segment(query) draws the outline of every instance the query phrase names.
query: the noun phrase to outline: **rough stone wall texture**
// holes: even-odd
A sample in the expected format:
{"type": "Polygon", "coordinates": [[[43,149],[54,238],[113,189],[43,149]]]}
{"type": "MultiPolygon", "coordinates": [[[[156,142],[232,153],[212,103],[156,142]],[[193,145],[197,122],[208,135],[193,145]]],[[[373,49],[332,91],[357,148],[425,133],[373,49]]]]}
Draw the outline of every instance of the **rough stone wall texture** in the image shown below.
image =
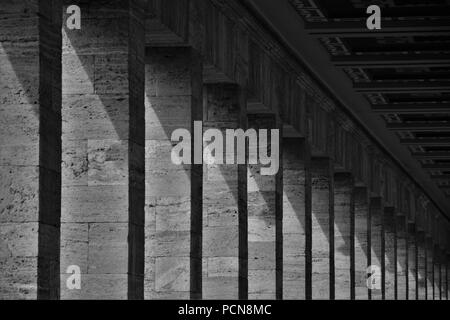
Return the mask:
{"type": "Polygon", "coordinates": [[[446,281],[447,287],[446,296],[447,300],[450,299],[450,257],[447,253],[446,258],[447,258],[446,269],[446,281]]]}
{"type": "Polygon", "coordinates": [[[384,289],[370,292],[372,299],[400,297],[408,289],[408,299],[440,299],[448,278],[448,265],[424,236],[431,236],[423,210],[414,208],[426,197],[415,187],[393,190],[393,178],[404,178],[376,147],[366,148],[369,139],[354,126],[283,51],[234,1],[145,0],[77,1],[26,1],[7,1],[0,11],[0,298],[96,298],[269,298],[367,298],[366,265],[379,265],[384,289]],[[204,166],[200,165],[173,166],[170,156],[172,130],[184,128],[192,132],[194,120],[206,120],[206,126],[224,128],[245,127],[247,92],[249,105],[272,110],[276,117],[258,114],[248,118],[266,128],[273,126],[264,121],[279,117],[303,136],[300,148],[285,138],[280,175],[260,176],[260,166],[230,165],[204,166]],[[60,28],[68,3],[82,6],[82,30],[60,28]],[[392,216],[384,217],[384,205],[401,205],[411,223],[406,238],[392,216]],[[80,265],[82,273],[82,290],[66,290],[67,266],[80,265]],[[334,180],[333,165],[350,172],[369,188],[353,193],[353,183],[338,174],[334,180]],[[332,158],[314,158],[309,168],[309,149],[332,158]],[[374,198],[367,203],[367,191],[384,198],[374,198]],[[396,204],[396,195],[407,193],[396,204]],[[224,81],[240,84],[215,84],[224,81]],[[209,89],[201,94],[204,83],[209,89]]]}
{"type": "Polygon", "coordinates": [[[61,2],[56,0],[44,1],[28,1],[2,2],[0,13],[0,182],[0,299],[59,299],[60,191],[60,175],[61,143],[59,139],[61,131],[61,19],[59,12],[61,2]]]}
{"type": "MultiPolygon", "coordinates": [[[[63,34],[63,131],[62,192],[61,281],[62,299],[143,298],[144,248],[144,88],[143,6],[139,0],[124,1],[112,1],[106,6],[102,3],[78,3],[83,13],[82,30],[70,30],[64,25],[63,34]],[[71,265],[77,265],[81,268],[82,280],[81,290],[68,290],[66,286],[66,268],[71,265]]],[[[64,6],[64,19],[68,18],[64,6]]]]}
{"type": "Polygon", "coordinates": [[[313,158],[311,162],[312,204],[312,216],[311,220],[312,244],[311,248],[312,262],[312,276],[311,280],[312,286],[312,299],[328,299],[333,298],[334,284],[334,259],[333,255],[334,247],[334,239],[333,212],[334,208],[333,191],[334,184],[331,163],[328,158],[313,158]]]}
{"type": "MultiPolygon", "coordinates": [[[[247,170],[248,223],[248,295],[249,299],[275,299],[277,292],[277,233],[277,225],[276,221],[279,208],[277,206],[277,186],[276,175],[261,175],[262,164],[249,164],[247,170]]],[[[248,129],[255,129],[258,134],[260,129],[266,129],[270,136],[270,129],[275,129],[277,125],[275,117],[271,115],[249,115],[248,120],[248,129]]],[[[249,146],[249,157],[259,155],[261,145],[257,146],[249,146]]],[[[270,137],[267,141],[269,147],[271,142],[270,137]]]]}
{"type": "Polygon", "coordinates": [[[433,265],[434,281],[433,288],[434,292],[433,299],[436,300],[440,300],[441,290],[441,277],[440,270],[441,272],[440,265],[440,255],[439,248],[435,245],[433,249],[434,251],[434,258],[433,265]]]}
{"type": "Polygon", "coordinates": [[[385,273],[385,300],[394,300],[396,297],[396,266],[397,262],[396,249],[397,244],[396,242],[396,238],[395,209],[391,207],[385,207],[384,212],[384,241],[385,273]]]}
{"type": "Polygon", "coordinates": [[[440,299],[442,300],[446,300],[448,299],[447,294],[448,290],[447,275],[447,264],[445,250],[441,248],[441,262],[440,266],[441,278],[441,294],[440,299]]]}
{"type": "Polygon", "coordinates": [[[403,215],[398,215],[396,218],[396,253],[395,251],[397,265],[396,266],[396,291],[398,300],[404,300],[408,299],[408,282],[408,246],[407,242],[408,236],[407,232],[406,217],[403,215]]]}
{"type": "MultiPolygon", "coordinates": [[[[203,299],[239,299],[239,286],[241,274],[240,260],[247,258],[240,255],[240,216],[246,214],[239,208],[239,188],[243,186],[238,183],[241,178],[237,161],[237,140],[235,140],[234,158],[224,150],[223,164],[204,164],[203,187],[203,299]],[[230,160],[235,164],[227,164],[230,160]]],[[[205,85],[204,90],[204,131],[211,129],[217,129],[221,131],[225,140],[223,142],[224,147],[232,142],[226,140],[225,130],[240,128],[239,117],[242,107],[239,103],[239,88],[235,85],[218,84],[216,85],[205,85]]],[[[209,145],[210,141],[205,141],[205,146],[209,145]]]]}
{"type": "Polygon", "coordinates": [[[434,256],[432,240],[431,238],[427,238],[426,241],[426,299],[429,300],[433,300],[434,298],[434,262],[435,258],[434,256]]]}
{"type": "Polygon", "coordinates": [[[369,220],[369,199],[366,187],[358,187],[354,189],[354,203],[355,208],[354,211],[355,219],[354,226],[355,224],[354,241],[354,258],[355,286],[355,299],[360,299],[364,300],[368,299],[367,276],[368,259],[370,253],[368,244],[369,228],[368,224],[369,220]]]}
{"type": "Polygon", "coordinates": [[[440,300],[446,300],[447,298],[447,287],[446,268],[446,258],[445,251],[441,248],[440,255],[441,260],[440,267],[440,300]]]}
{"type": "Polygon", "coordinates": [[[419,273],[419,262],[420,262],[418,253],[419,253],[417,238],[416,234],[415,225],[411,223],[408,223],[407,246],[408,266],[407,264],[408,272],[408,300],[414,300],[418,299],[418,291],[419,285],[418,281],[419,273]]]}
{"type": "Polygon", "coordinates": [[[311,277],[311,253],[310,248],[307,248],[307,232],[309,237],[311,236],[310,225],[307,226],[308,216],[310,223],[311,213],[311,177],[309,169],[310,163],[310,156],[306,141],[304,139],[292,138],[283,138],[283,203],[283,258],[282,262],[283,268],[283,299],[305,299],[307,290],[310,297],[311,277]]]}
{"type": "Polygon", "coordinates": [[[370,265],[377,266],[381,274],[381,289],[377,289],[375,288],[370,290],[371,298],[373,300],[379,300],[383,298],[384,294],[384,266],[383,223],[383,204],[381,198],[371,198],[370,201],[370,238],[371,256],[370,265]]]}
{"type": "MultiPolygon", "coordinates": [[[[186,299],[199,297],[201,292],[201,214],[202,210],[201,165],[184,165],[180,166],[173,164],[170,156],[172,147],[171,134],[176,129],[182,128],[188,130],[193,136],[193,121],[202,119],[202,92],[201,61],[194,51],[188,48],[153,48],[146,51],[145,120],[146,137],[145,152],[146,209],[145,234],[145,299],[186,299]]],[[[193,139],[189,142],[192,146],[193,139]]]]}
{"type": "Polygon", "coordinates": [[[418,284],[417,288],[418,292],[417,296],[419,300],[426,300],[427,296],[427,259],[426,250],[423,233],[419,233],[417,241],[418,263],[417,267],[418,279],[418,284]]]}
{"type": "Polygon", "coordinates": [[[147,0],[147,7],[145,25],[146,31],[145,42],[147,45],[158,46],[166,46],[181,45],[186,43],[188,31],[187,25],[188,23],[187,9],[189,5],[190,0],[147,0]]]}
{"type": "Polygon", "coordinates": [[[353,176],[348,173],[335,173],[334,178],[334,255],[335,277],[334,281],[335,289],[335,299],[351,299],[354,295],[354,271],[352,267],[353,263],[353,259],[354,221],[354,202],[353,191],[354,183],[353,176]]]}

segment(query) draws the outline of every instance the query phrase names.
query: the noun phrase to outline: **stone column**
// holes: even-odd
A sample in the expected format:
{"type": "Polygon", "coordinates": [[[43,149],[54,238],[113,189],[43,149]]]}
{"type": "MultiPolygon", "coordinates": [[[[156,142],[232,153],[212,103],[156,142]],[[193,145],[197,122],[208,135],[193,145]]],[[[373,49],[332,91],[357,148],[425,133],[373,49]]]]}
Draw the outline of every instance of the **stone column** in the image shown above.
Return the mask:
{"type": "MultiPolygon", "coordinates": [[[[191,48],[150,48],[146,49],[145,84],[145,127],[146,131],[145,158],[146,208],[145,235],[146,239],[145,254],[145,299],[194,299],[201,298],[201,279],[202,192],[202,164],[193,164],[195,144],[200,152],[200,162],[202,153],[202,125],[194,129],[194,121],[201,121],[203,117],[203,97],[202,64],[200,56],[191,48]],[[171,155],[174,145],[178,145],[178,140],[183,140],[186,144],[187,157],[191,159],[191,164],[173,162],[171,155]],[[174,137],[175,141],[171,141],[172,133],[178,129],[184,129],[187,136],[185,141],[179,137],[174,137]]],[[[180,160],[181,153],[176,152],[175,160],[180,160]]]]}
{"type": "Polygon", "coordinates": [[[447,268],[446,251],[445,246],[444,244],[441,248],[441,300],[447,300],[448,298],[447,294],[448,292],[447,272],[447,268]]]}
{"type": "Polygon", "coordinates": [[[408,271],[408,300],[418,300],[418,272],[419,268],[418,261],[419,263],[418,254],[418,245],[416,233],[416,228],[414,223],[408,222],[407,225],[407,260],[408,262],[407,266],[408,271]]]}
{"type": "MultiPolygon", "coordinates": [[[[261,172],[262,165],[258,162],[258,164],[249,164],[247,171],[247,179],[248,187],[247,191],[248,203],[248,297],[251,299],[275,299],[277,292],[277,220],[281,214],[282,209],[279,205],[277,197],[277,193],[280,186],[277,181],[278,175],[282,176],[282,169],[281,167],[276,175],[262,175],[261,172]]],[[[277,129],[277,121],[275,115],[269,114],[248,114],[248,128],[255,129],[258,134],[260,129],[267,129],[267,134],[270,134],[270,129],[277,129]]],[[[262,145],[254,146],[249,145],[249,156],[259,153],[259,149],[262,145]]],[[[267,142],[270,147],[270,138],[268,138],[267,142]]],[[[272,142],[280,144],[278,140],[272,142]]]]}
{"type": "Polygon", "coordinates": [[[0,12],[0,199],[0,299],[58,299],[60,295],[59,286],[59,272],[61,177],[61,41],[61,2],[57,0],[39,1],[2,1],[0,12]]]}
{"type": "Polygon", "coordinates": [[[396,248],[396,225],[395,221],[396,215],[395,208],[389,207],[385,207],[384,214],[384,237],[383,235],[384,240],[385,274],[385,300],[396,300],[396,269],[397,265],[396,248]]]}
{"type": "Polygon", "coordinates": [[[353,192],[354,182],[351,173],[334,173],[334,260],[335,276],[334,280],[335,290],[335,299],[354,299],[355,294],[354,289],[354,258],[353,254],[354,226],[354,205],[353,192]]]}
{"type": "Polygon", "coordinates": [[[434,283],[433,285],[434,289],[434,300],[440,300],[441,298],[441,277],[440,270],[441,272],[440,263],[440,250],[438,245],[434,245],[433,251],[434,257],[433,263],[434,283]]]}
{"type": "Polygon", "coordinates": [[[426,237],[425,241],[426,249],[426,296],[427,300],[434,300],[434,259],[435,261],[434,253],[434,249],[431,237],[427,234],[426,237]]]}
{"type": "Polygon", "coordinates": [[[417,231],[417,249],[418,255],[417,260],[418,258],[417,271],[418,280],[417,287],[417,298],[420,300],[426,300],[427,296],[427,265],[426,248],[424,232],[422,231],[417,231]]]}
{"type": "Polygon", "coordinates": [[[63,9],[64,19],[68,17],[66,10],[68,5],[79,4],[82,14],[81,29],[69,30],[65,25],[63,31],[63,104],[62,221],[61,249],[62,298],[103,299],[143,299],[144,249],[144,48],[144,7],[139,0],[111,1],[108,7],[96,2],[68,1],[63,9]],[[66,268],[70,265],[78,265],[82,272],[81,290],[71,290],[66,287],[66,268]]]}
{"type": "Polygon", "coordinates": [[[311,231],[312,235],[311,249],[312,273],[311,277],[312,291],[312,299],[334,299],[334,222],[333,177],[332,161],[328,158],[314,157],[311,162],[312,204],[311,231]]]}
{"type": "Polygon", "coordinates": [[[368,246],[368,238],[370,229],[368,225],[369,221],[369,201],[366,187],[356,187],[354,190],[354,205],[355,207],[354,212],[355,220],[354,224],[355,228],[354,237],[354,262],[355,284],[355,299],[368,299],[367,274],[368,261],[370,252],[368,246]]]}
{"type": "Polygon", "coordinates": [[[396,258],[397,262],[396,275],[396,284],[397,300],[408,300],[408,245],[407,218],[403,215],[398,215],[396,218],[396,258]]]}
{"type": "Polygon", "coordinates": [[[378,197],[374,197],[370,199],[370,207],[369,211],[370,215],[370,246],[371,252],[369,265],[375,267],[375,278],[378,283],[371,288],[370,293],[371,300],[381,300],[384,296],[383,291],[384,283],[384,278],[383,274],[384,264],[383,237],[382,239],[383,231],[383,214],[384,216],[382,198],[378,197]]]}
{"type": "Polygon", "coordinates": [[[441,248],[441,300],[447,300],[448,285],[447,280],[447,268],[446,251],[445,246],[444,244],[441,248]]]}
{"type": "Polygon", "coordinates": [[[450,298],[450,255],[448,251],[447,250],[446,259],[446,274],[447,292],[446,299],[449,300],[450,298]]]}
{"type": "MultiPolygon", "coordinates": [[[[306,247],[307,231],[311,229],[307,224],[308,218],[311,219],[311,179],[309,167],[310,165],[310,153],[307,140],[300,138],[284,138],[283,141],[283,251],[283,299],[306,299],[306,284],[310,288],[311,283],[310,272],[310,250],[306,247]]],[[[309,288],[309,299],[311,292],[309,288]]]]}
{"type": "MultiPolygon", "coordinates": [[[[242,233],[246,233],[246,219],[247,215],[246,206],[241,203],[240,195],[247,189],[245,172],[239,171],[240,167],[245,167],[245,162],[239,166],[237,152],[245,152],[245,143],[239,150],[239,139],[228,140],[225,133],[226,129],[232,129],[245,128],[245,124],[241,123],[241,114],[246,112],[245,102],[240,99],[241,91],[237,85],[217,84],[204,85],[204,130],[215,129],[223,133],[224,141],[223,160],[217,157],[213,164],[204,163],[203,187],[203,299],[232,299],[245,298],[248,292],[243,292],[242,283],[247,281],[247,272],[242,267],[242,260],[247,258],[241,251],[246,244],[240,241],[242,233]],[[227,152],[226,146],[234,142],[234,155],[227,152]]],[[[252,229],[256,237],[266,237],[264,230],[252,229]]],[[[205,141],[205,148],[211,147],[210,141],[205,141]]],[[[266,278],[262,276],[257,281],[261,281],[266,278]]]]}

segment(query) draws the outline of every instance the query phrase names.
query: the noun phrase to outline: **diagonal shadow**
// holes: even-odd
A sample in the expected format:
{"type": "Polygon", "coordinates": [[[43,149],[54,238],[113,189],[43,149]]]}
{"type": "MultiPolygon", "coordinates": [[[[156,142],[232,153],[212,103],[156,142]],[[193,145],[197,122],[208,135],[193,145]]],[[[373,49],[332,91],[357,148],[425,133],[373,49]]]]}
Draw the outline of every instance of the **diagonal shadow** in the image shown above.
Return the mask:
{"type": "MultiPolygon", "coordinates": [[[[63,258],[60,272],[65,272],[65,265],[76,257],[76,264],[80,264],[83,273],[89,273],[89,267],[96,268],[95,263],[90,262],[89,246],[97,244],[89,242],[91,227],[90,222],[97,221],[98,212],[110,216],[113,221],[124,214],[120,209],[125,202],[120,186],[127,179],[130,186],[129,201],[130,222],[139,224],[143,219],[139,207],[143,197],[143,162],[140,156],[139,147],[142,143],[144,129],[142,125],[144,114],[143,104],[144,96],[137,96],[143,92],[144,80],[144,68],[140,69],[143,49],[138,41],[140,34],[130,39],[129,35],[139,27],[137,18],[132,14],[139,9],[130,7],[130,1],[108,0],[93,1],[81,0],[63,0],[62,13],[63,20],[62,37],[62,92],[63,96],[62,113],[62,129],[63,157],[61,167],[63,180],[63,220],[77,223],[84,222],[88,231],[83,236],[71,234],[67,229],[62,235],[61,255],[63,258]],[[66,22],[71,14],[66,11],[69,5],[78,5],[81,11],[81,29],[68,29],[66,22]],[[75,249],[83,252],[83,257],[71,254],[75,249]],[[102,209],[94,208],[96,202],[104,204],[102,209]],[[83,251],[78,249],[84,245],[83,251]]],[[[135,238],[128,240],[137,244],[132,246],[130,256],[139,260],[142,247],[136,238],[141,235],[137,229],[135,238]]],[[[114,257],[118,254],[113,244],[107,246],[102,244],[101,255],[105,257],[114,257]]],[[[141,265],[139,261],[131,261],[129,273],[133,276],[139,276],[141,265]]],[[[104,265],[104,274],[117,274],[113,265],[104,265]]],[[[101,293],[87,290],[84,299],[91,293],[94,297],[116,293],[106,292],[101,293]]],[[[130,289],[130,295],[138,295],[142,288],[130,289]]],[[[129,280],[129,286],[140,286],[137,279],[129,280]]],[[[65,291],[66,297],[72,297],[70,292],[65,291]]],[[[117,294],[124,294],[119,289],[117,294]]]]}
{"type": "MultiPolygon", "coordinates": [[[[20,262],[12,250],[13,246],[1,246],[1,257],[11,260],[1,265],[18,267],[11,276],[18,278],[10,280],[13,287],[10,296],[23,297],[54,298],[59,297],[57,278],[59,263],[58,251],[59,243],[59,194],[60,190],[58,169],[60,156],[60,90],[60,61],[53,61],[60,56],[59,36],[57,32],[60,19],[53,16],[55,2],[48,5],[38,1],[18,1],[4,0],[0,8],[0,149],[2,167],[1,175],[0,216],[2,221],[14,223],[39,222],[37,247],[20,258],[20,262]],[[28,272],[23,273],[23,266],[32,268],[37,273],[37,277],[28,272]],[[44,234],[55,245],[49,246],[41,238],[44,234]],[[35,265],[36,253],[40,257],[35,265]],[[49,43],[56,44],[56,48],[49,46],[49,43]]],[[[25,247],[32,244],[22,243],[25,247]]]]}

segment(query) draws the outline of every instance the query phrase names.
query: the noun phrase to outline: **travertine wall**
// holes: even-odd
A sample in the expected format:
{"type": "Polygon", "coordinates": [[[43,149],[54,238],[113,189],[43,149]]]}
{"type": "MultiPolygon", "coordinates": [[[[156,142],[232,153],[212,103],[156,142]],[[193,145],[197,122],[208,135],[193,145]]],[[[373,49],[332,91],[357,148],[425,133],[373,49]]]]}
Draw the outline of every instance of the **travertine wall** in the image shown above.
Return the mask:
{"type": "Polygon", "coordinates": [[[2,1],[0,13],[0,186],[0,297],[11,299],[58,299],[59,265],[61,178],[60,164],[61,160],[61,24],[61,2],[56,0],[42,1],[2,1]]]}
{"type": "Polygon", "coordinates": [[[334,207],[334,186],[332,169],[330,159],[326,158],[312,158],[311,163],[312,204],[311,231],[312,242],[311,247],[311,256],[312,274],[311,278],[312,288],[311,290],[313,299],[328,299],[333,298],[334,294],[334,227],[333,223],[334,207]]]}
{"type": "Polygon", "coordinates": [[[390,300],[395,299],[396,295],[396,269],[397,259],[396,248],[397,244],[396,237],[396,228],[395,217],[396,213],[392,207],[386,207],[384,213],[384,248],[385,270],[385,299],[390,300]]]}
{"type": "Polygon", "coordinates": [[[418,244],[415,226],[414,224],[408,223],[408,283],[407,281],[408,287],[408,300],[413,300],[418,299],[418,293],[420,275],[419,271],[420,263],[419,249],[418,244]]]}
{"type": "Polygon", "coordinates": [[[354,255],[353,248],[355,219],[354,190],[354,182],[351,174],[345,173],[335,173],[334,178],[334,254],[335,276],[335,299],[349,299],[354,297],[355,278],[354,277],[354,255]]]}
{"type": "MultiPolygon", "coordinates": [[[[246,178],[245,173],[240,171],[237,162],[237,141],[235,141],[234,156],[227,154],[224,148],[223,164],[205,164],[203,175],[203,255],[203,299],[237,299],[246,296],[245,288],[241,288],[241,283],[247,281],[247,275],[242,268],[241,262],[240,241],[241,234],[247,232],[246,225],[241,223],[240,219],[247,216],[246,208],[241,203],[240,195],[247,192],[246,178]],[[226,164],[230,161],[235,164],[226,164]]],[[[241,105],[239,99],[239,89],[238,85],[222,84],[204,86],[204,130],[215,129],[221,130],[225,138],[225,130],[240,128],[240,113],[245,111],[245,106],[241,105]]],[[[223,141],[225,147],[230,142],[223,141]]],[[[205,146],[209,145],[210,141],[206,141],[205,146]]]]}
{"type": "Polygon", "coordinates": [[[369,290],[366,283],[367,277],[368,259],[370,255],[370,249],[368,239],[370,234],[369,215],[369,199],[366,187],[356,187],[354,190],[354,236],[354,261],[355,295],[355,299],[362,299],[360,300],[368,299],[369,290]]]}
{"type": "Polygon", "coordinates": [[[115,0],[90,2],[80,1],[8,1],[0,12],[0,298],[126,299],[273,298],[296,299],[448,299],[449,219],[396,161],[383,151],[372,137],[331,98],[301,65],[237,0],[115,0]],[[258,165],[174,165],[170,158],[172,132],[182,127],[193,133],[195,120],[203,120],[203,128],[280,128],[280,170],[276,176],[262,176],[258,165]],[[69,30],[65,25],[67,4],[79,4],[82,11],[82,30],[69,30]],[[67,288],[67,266],[81,266],[81,291],[67,288]],[[367,267],[372,265],[380,269],[380,290],[367,288],[367,267]]]}
{"type": "Polygon", "coordinates": [[[427,261],[426,248],[423,231],[418,234],[417,245],[418,256],[417,259],[417,273],[418,273],[417,277],[418,281],[417,290],[418,291],[417,298],[420,300],[427,300],[427,261]]]}
{"type": "MultiPolygon", "coordinates": [[[[277,183],[277,175],[261,175],[261,169],[262,165],[249,164],[247,170],[247,184],[248,238],[248,260],[248,299],[275,299],[280,291],[277,287],[279,285],[277,277],[277,266],[279,262],[277,246],[277,231],[279,228],[277,225],[277,217],[281,212],[277,197],[280,187],[277,183]]],[[[254,114],[248,116],[248,128],[255,129],[258,134],[260,129],[266,129],[268,130],[277,128],[277,119],[271,115],[267,116],[254,114]]],[[[259,155],[261,145],[256,146],[249,146],[249,157],[259,155]]],[[[270,138],[267,139],[268,146],[270,146],[270,138]]]]}
{"type": "Polygon", "coordinates": [[[377,286],[374,284],[373,288],[370,292],[370,298],[374,300],[379,300],[384,297],[385,287],[385,282],[384,253],[383,246],[384,248],[383,233],[383,216],[384,212],[382,199],[378,197],[370,199],[370,206],[369,210],[370,222],[370,245],[371,251],[369,265],[376,266],[378,270],[377,272],[381,278],[381,286],[377,286]]]}
{"type": "Polygon", "coordinates": [[[408,299],[408,246],[408,237],[406,219],[404,215],[397,215],[396,220],[396,250],[395,254],[396,258],[396,287],[397,299],[405,300],[408,299]]]}
{"type": "Polygon", "coordinates": [[[110,1],[110,6],[99,4],[81,5],[83,17],[81,30],[70,30],[65,26],[62,31],[63,36],[62,75],[63,152],[62,171],[61,264],[61,288],[62,298],[72,299],[83,298],[143,298],[144,250],[144,120],[144,54],[143,39],[144,6],[138,1],[125,1],[110,1]],[[81,290],[71,290],[66,287],[67,269],[71,265],[79,266],[83,275],[81,290]]]}
{"type": "Polygon", "coordinates": [[[201,61],[196,53],[189,48],[149,48],[146,53],[145,108],[145,211],[145,299],[177,298],[182,299],[197,298],[201,291],[201,268],[202,188],[202,165],[175,165],[171,159],[171,134],[176,129],[187,129],[192,135],[188,144],[193,145],[193,121],[202,120],[203,112],[201,61]]]}
{"type": "Polygon", "coordinates": [[[283,143],[283,215],[282,223],[283,227],[283,255],[282,259],[283,275],[283,299],[304,299],[311,296],[311,237],[311,193],[310,154],[307,142],[301,138],[284,138],[283,143]]]}

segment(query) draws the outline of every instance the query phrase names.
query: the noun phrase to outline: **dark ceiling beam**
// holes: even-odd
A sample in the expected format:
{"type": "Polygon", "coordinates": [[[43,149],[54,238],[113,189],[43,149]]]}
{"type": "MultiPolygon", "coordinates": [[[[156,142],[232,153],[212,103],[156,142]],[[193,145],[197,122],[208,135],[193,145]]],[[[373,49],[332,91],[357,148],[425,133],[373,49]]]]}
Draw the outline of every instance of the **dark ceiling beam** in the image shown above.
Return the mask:
{"type": "Polygon", "coordinates": [[[432,146],[449,146],[450,144],[450,139],[446,138],[445,139],[427,138],[417,139],[413,138],[411,139],[407,138],[409,139],[400,139],[400,143],[407,145],[411,145],[432,146]]]}
{"type": "Polygon", "coordinates": [[[448,175],[432,175],[430,176],[432,180],[450,180],[450,175],[446,174],[448,175]]]}
{"type": "Polygon", "coordinates": [[[407,82],[381,82],[359,83],[354,83],[353,87],[354,87],[357,92],[364,93],[371,93],[375,92],[386,93],[391,93],[414,92],[414,93],[421,92],[425,92],[434,91],[445,92],[450,91],[450,81],[411,81],[407,82]]]}
{"type": "Polygon", "coordinates": [[[450,163],[439,164],[439,163],[437,164],[424,164],[421,166],[425,169],[445,170],[450,169],[450,163]]]}
{"type": "Polygon", "coordinates": [[[384,55],[365,54],[359,55],[344,55],[331,57],[331,60],[334,65],[341,68],[348,67],[373,68],[385,68],[408,67],[450,67],[450,55],[440,54],[415,54],[406,54],[384,55]]]}
{"type": "MultiPolygon", "coordinates": [[[[403,6],[387,7],[387,6],[382,8],[382,17],[396,18],[403,17],[422,17],[426,16],[431,17],[441,17],[445,18],[450,16],[450,7],[447,5],[441,5],[438,4],[434,5],[407,5],[403,6]]],[[[330,13],[325,12],[326,18],[341,19],[361,19],[363,15],[361,9],[353,9],[349,10],[347,6],[342,8],[336,8],[330,13]]],[[[321,6],[321,2],[320,0],[315,2],[321,6]]],[[[292,2],[296,2],[295,0],[292,2]]]]}
{"type": "Polygon", "coordinates": [[[413,155],[412,156],[418,159],[449,159],[450,161],[450,152],[415,152],[411,154],[413,155]]]}
{"type": "MultiPolygon", "coordinates": [[[[373,81],[398,81],[407,80],[411,81],[426,80],[442,80],[447,81],[450,77],[449,70],[444,67],[442,71],[437,71],[415,72],[409,72],[407,73],[402,70],[402,72],[392,72],[392,68],[386,73],[378,74],[372,70],[372,73],[370,77],[373,81]]],[[[449,52],[450,55],[450,49],[449,52]]]]}
{"type": "Polygon", "coordinates": [[[318,37],[376,37],[389,36],[393,37],[404,36],[433,36],[448,35],[450,28],[450,22],[447,20],[411,20],[381,21],[381,29],[369,30],[366,26],[366,19],[358,21],[347,21],[315,22],[305,22],[305,28],[309,34],[318,37]]]}
{"type": "Polygon", "coordinates": [[[445,190],[450,190],[450,185],[439,185],[438,187],[445,190]]]}
{"type": "Polygon", "coordinates": [[[352,43],[350,48],[352,52],[369,53],[380,53],[386,52],[393,53],[416,52],[420,52],[424,53],[428,51],[431,53],[434,51],[440,52],[445,51],[450,51],[450,44],[448,43],[437,42],[427,43],[419,43],[415,42],[409,43],[396,43],[386,44],[382,46],[376,44],[376,42],[373,44],[354,44],[352,43]]]}
{"type": "Polygon", "coordinates": [[[450,131],[450,124],[448,123],[389,123],[386,125],[388,129],[398,131],[450,131]]]}
{"type": "Polygon", "coordinates": [[[418,104],[401,103],[397,104],[392,104],[372,105],[372,110],[377,113],[385,114],[390,113],[415,114],[432,113],[450,113],[450,103],[445,103],[423,104],[418,104]]]}

